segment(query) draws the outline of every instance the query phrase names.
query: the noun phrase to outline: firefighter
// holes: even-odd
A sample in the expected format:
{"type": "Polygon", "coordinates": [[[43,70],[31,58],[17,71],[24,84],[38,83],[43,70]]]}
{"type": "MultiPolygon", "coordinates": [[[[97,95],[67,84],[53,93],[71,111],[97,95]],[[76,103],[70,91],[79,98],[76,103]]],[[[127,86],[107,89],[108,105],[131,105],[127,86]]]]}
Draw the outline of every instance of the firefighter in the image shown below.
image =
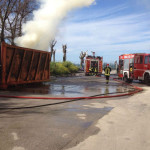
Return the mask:
{"type": "Polygon", "coordinates": [[[89,72],[92,72],[93,69],[91,68],[89,68],[89,72]]]}
{"type": "Polygon", "coordinates": [[[94,68],[95,76],[97,75],[97,68],[96,67],[94,68]]]}
{"type": "Polygon", "coordinates": [[[110,83],[109,82],[109,78],[111,70],[111,67],[110,69],[109,65],[108,63],[104,69],[106,80],[106,84],[110,83]]]}
{"type": "Polygon", "coordinates": [[[90,70],[89,71],[92,76],[94,71],[93,68],[93,67],[92,67],[88,69],[90,70]]]}
{"type": "Polygon", "coordinates": [[[95,63],[93,71],[94,71],[94,74],[96,77],[97,73],[97,67],[96,63],[95,63]]]}

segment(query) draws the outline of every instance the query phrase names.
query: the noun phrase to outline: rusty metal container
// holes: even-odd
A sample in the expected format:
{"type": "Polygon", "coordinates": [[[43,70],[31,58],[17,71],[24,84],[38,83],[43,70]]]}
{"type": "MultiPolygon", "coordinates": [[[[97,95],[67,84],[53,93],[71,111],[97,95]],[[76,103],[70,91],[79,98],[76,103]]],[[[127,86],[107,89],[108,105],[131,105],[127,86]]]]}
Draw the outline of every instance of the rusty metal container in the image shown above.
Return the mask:
{"type": "Polygon", "coordinates": [[[0,86],[0,88],[5,89],[10,85],[24,84],[29,83],[40,82],[49,81],[50,77],[50,61],[51,57],[50,56],[50,52],[42,51],[15,46],[9,45],[3,42],[1,45],[1,53],[0,51],[1,57],[1,62],[0,60],[1,66],[0,86]]]}

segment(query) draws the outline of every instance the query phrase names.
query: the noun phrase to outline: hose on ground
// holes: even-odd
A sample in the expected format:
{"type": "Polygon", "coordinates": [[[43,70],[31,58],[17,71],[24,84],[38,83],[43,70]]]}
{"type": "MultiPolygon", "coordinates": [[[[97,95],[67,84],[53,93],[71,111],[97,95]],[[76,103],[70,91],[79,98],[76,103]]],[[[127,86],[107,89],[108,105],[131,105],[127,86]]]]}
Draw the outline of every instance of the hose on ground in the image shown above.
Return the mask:
{"type": "Polygon", "coordinates": [[[0,108],[0,110],[9,110],[20,109],[24,109],[35,108],[48,106],[53,105],[61,104],[71,102],[82,100],[96,99],[107,98],[112,98],[116,97],[129,96],[137,93],[143,91],[143,89],[139,87],[135,86],[131,84],[124,83],[123,81],[119,81],[118,79],[114,78],[113,79],[113,80],[118,82],[123,83],[127,85],[132,86],[134,89],[134,91],[131,91],[127,93],[121,92],[116,92],[110,93],[108,94],[112,94],[121,93],[117,95],[112,95],[100,94],[87,97],[40,97],[26,96],[22,96],[6,95],[0,95],[1,98],[10,98],[27,99],[39,99],[56,100],[68,100],[66,101],[65,101],[54,103],[45,104],[32,106],[19,107],[5,108],[0,108]]]}

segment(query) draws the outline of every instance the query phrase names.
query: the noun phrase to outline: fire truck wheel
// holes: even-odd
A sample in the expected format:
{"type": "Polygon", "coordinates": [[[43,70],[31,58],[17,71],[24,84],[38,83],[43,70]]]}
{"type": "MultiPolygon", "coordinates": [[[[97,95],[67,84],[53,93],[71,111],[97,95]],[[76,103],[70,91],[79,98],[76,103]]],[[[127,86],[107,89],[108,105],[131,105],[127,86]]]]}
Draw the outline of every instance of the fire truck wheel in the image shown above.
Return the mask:
{"type": "Polygon", "coordinates": [[[128,82],[128,79],[126,73],[123,78],[124,82],[128,82]]]}
{"type": "Polygon", "coordinates": [[[144,77],[144,83],[147,84],[150,82],[150,78],[148,73],[146,73],[144,77]]]}
{"type": "Polygon", "coordinates": [[[132,83],[133,81],[133,79],[129,79],[129,83],[132,83]]]}
{"type": "Polygon", "coordinates": [[[125,74],[123,80],[128,83],[132,83],[133,79],[129,79],[127,76],[127,74],[125,74]]]}

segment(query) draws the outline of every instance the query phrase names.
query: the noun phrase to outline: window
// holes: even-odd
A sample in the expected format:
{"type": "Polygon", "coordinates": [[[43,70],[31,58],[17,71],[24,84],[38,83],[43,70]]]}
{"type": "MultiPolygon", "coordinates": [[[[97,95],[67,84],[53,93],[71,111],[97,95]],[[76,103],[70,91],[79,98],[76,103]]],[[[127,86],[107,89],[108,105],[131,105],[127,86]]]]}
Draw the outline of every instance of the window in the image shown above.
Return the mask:
{"type": "Polygon", "coordinates": [[[125,62],[121,59],[120,61],[119,59],[119,64],[121,71],[123,68],[123,62],[125,62]]]}
{"type": "Polygon", "coordinates": [[[137,63],[137,57],[135,57],[135,63],[137,63]]]}
{"type": "Polygon", "coordinates": [[[131,60],[130,58],[130,63],[132,63],[133,65],[134,61],[134,58],[132,58],[131,60]]]}
{"type": "MultiPolygon", "coordinates": [[[[135,57],[135,63],[138,64],[143,64],[143,56],[139,56],[139,55],[135,57]]],[[[131,62],[130,61],[130,63],[131,63],[131,62]]],[[[133,61],[133,63],[134,63],[134,62],[133,61]]]]}
{"type": "Polygon", "coordinates": [[[147,64],[148,64],[148,56],[145,56],[145,60],[144,63],[147,64]]]}
{"type": "Polygon", "coordinates": [[[140,56],[140,64],[143,64],[143,56],[140,56]]]}
{"type": "Polygon", "coordinates": [[[139,62],[139,56],[136,56],[135,59],[135,64],[138,64],[139,62]]]}
{"type": "Polygon", "coordinates": [[[129,59],[125,59],[124,62],[124,70],[128,70],[129,68],[129,59]]]}

